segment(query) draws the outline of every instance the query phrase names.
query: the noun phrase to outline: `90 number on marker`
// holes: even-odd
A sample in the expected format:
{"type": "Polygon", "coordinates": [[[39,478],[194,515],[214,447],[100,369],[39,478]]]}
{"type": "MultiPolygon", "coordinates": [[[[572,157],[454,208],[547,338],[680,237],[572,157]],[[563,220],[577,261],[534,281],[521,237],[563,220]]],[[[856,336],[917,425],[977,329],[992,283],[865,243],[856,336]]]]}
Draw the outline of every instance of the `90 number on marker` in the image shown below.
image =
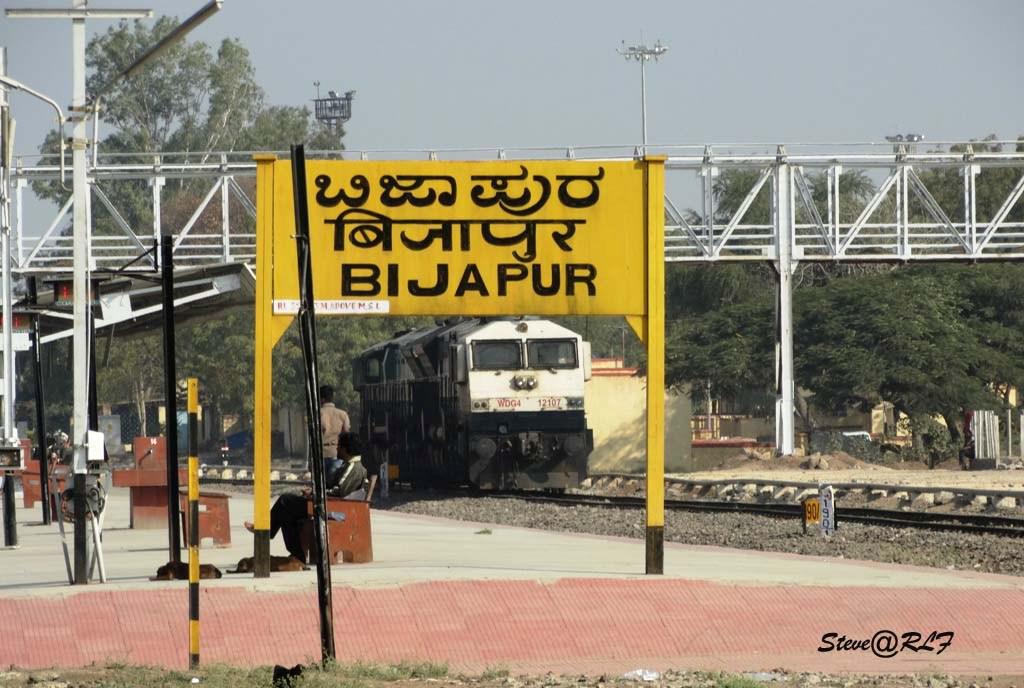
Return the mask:
{"type": "Polygon", "coordinates": [[[807,525],[816,525],[821,523],[821,505],[820,498],[816,497],[806,498],[803,503],[804,509],[804,520],[807,525]]]}

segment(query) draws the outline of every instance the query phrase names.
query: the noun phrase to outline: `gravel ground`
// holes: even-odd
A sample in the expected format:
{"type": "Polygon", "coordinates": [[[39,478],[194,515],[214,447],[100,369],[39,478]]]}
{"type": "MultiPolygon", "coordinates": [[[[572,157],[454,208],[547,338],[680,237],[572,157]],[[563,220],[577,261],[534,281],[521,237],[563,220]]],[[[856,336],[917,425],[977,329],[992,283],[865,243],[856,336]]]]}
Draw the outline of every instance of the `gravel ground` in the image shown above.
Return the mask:
{"type": "MultiPolygon", "coordinates": [[[[829,539],[803,534],[799,521],[745,514],[720,513],[712,514],[666,511],[665,538],[671,542],[825,556],[1016,575],[1024,575],[1024,558],[1020,557],[1022,539],[1001,536],[935,532],[855,524],[841,524],[839,532],[829,539]]],[[[510,498],[456,496],[430,493],[405,493],[393,491],[388,503],[378,502],[376,508],[469,521],[559,531],[628,537],[643,539],[645,530],[643,510],[635,508],[610,508],[545,504],[510,498]]]]}
{"type": "MultiPolygon", "coordinates": [[[[539,676],[510,675],[507,671],[496,669],[477,676],[449,675],[444,665],[427,665],[428,671],[414,671],[419,665],[348,665],[340,664],[324,670],[308,666],[293,688],[323,688],[341,686],[353,688],[584,688],[592,685],[601,688],[759,688],[765,686],[796,688],[1014,688],[1024,686],[1023,677],[1006,676],[882,675],[795,673],[779,671],[738,674],[680,671],[669,671],[646,680],[616,676],[561,676],[550,674],[539,676]]],[[[0,670],[0,688],[85,688],[147,686],[158,688],[188,685],[193,675],[197,685],[220,688],[272,688],[270,667],[242,669],[221,666],[205,666],[195,672],[175,671],[127,665],[110,665],[73,669],[36,671],[0,670]]]]}

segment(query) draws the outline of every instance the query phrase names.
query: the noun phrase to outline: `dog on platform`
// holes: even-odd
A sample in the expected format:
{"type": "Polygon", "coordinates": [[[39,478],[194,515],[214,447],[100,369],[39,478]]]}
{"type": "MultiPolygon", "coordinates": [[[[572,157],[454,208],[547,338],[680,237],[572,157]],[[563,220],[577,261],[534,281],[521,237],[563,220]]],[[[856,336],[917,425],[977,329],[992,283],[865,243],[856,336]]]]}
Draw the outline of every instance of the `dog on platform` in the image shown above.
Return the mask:
{"type": "MultiPolygon", "coordinates": [[[[308,568],[304,563],[293,557],[271,556],[271,564],[270,568],[271,572],[300,571],[308,570],[308,568]]],[[[239,560],[236,569],[226,571],[229,573],[250,573],[254,571],[254,557],[245,557],[239,560]]]]}
{"type": "MultiPolygon", "coordinates": [[[[189,566],[188,562],[169,562],[159,567],[155,576],[150,577],[150,580],[189,580],[189,566]]],[[[200,564],[200,579],[206,579],[221,578],[223,574],[218,568],[211,564],[200,564]]]]}

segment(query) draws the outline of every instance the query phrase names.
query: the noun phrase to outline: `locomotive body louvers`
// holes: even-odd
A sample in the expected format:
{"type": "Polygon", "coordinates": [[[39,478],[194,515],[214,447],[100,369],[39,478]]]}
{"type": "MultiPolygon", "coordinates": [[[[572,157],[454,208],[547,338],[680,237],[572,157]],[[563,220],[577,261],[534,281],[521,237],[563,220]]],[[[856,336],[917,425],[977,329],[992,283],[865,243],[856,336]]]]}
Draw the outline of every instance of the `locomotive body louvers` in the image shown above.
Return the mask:
{"type": "Polygon", "coordinates": [[[587,460],[594,444],[585,416],[584,383],[589,376],[590,347],[578,334],[545,319],[468,319],[401,334],[362,353],[353,364],[355,383],[362,400],[361,430],[372,463],[387,463],[396,479],[421,484],[469,483],[485,489],[574,487],[587,476],[587,460]]]}

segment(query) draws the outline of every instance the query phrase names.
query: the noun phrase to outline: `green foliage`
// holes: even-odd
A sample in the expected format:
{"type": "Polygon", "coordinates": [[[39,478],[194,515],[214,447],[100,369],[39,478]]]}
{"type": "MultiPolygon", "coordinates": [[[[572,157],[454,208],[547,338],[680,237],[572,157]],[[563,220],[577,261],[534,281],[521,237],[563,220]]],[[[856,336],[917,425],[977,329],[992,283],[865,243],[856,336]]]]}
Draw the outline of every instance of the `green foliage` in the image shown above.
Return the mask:
{"type": "Polygon", "coordinates": [[[764,683],[748,677],[734,675],[730,676],[726,675],[720,675],[714,679],[714,684],[715,688],[763,688],[764,683]]]}
{"type": "MultiPolygon", "coordinates": [[[[351,316],[318,318],[316,322],[317,337],[318,371],[320,383],[334,386],[336,405],[347,410],[354,422],[358,422],[358,394],[352,384],[352,359],[362,351],[380,342],[392,338],[396,332],[410,328],[432,326],[434,320],[423,317],[351,316]]],[[[275,404],[293,404],[301,406],[305,403],[304,370],[297,323],[293,323],[275,347],[273,363],[275,404]]],[[[251,387],[251,375],[245,382],[251,387]]]]}
{"type": "MultiPolygon", "coordinates": [[[[1024,289],[1024,269],[1013,264],[919,266],[898,268],[875,266],[802,264],[796,273],[794,298],[796,383],[812,392],[815,407],[837,413],[851,407],[865,410],[885,400],[910,417],[920,436],[928,436],[933,451],[945,457],[959,438],[958,420],[960,407],[991,407],[1004,401],[1009,388],[1024,385],[1024,304],[1018,296],[1024,289]],[[951,431],[930,425],[933,413],[944,417],[951,431]]],[[[716,397],[737,398],[749,389],[770,390],[774,385],[775,276],[766,265],[671,266],[667,273],[668,331],[666,370],[668,383],[693,385],[700,393],[709,382],[716,397]]],[[[756,173],[725,171],[715,183],[718,222],[730,219],[757,178],[756,173]]],[[[920,172],[926,185],[951,217],[962,216],[963,180],[948,170],[920,172]]],[[[978,198],[978,218],[992,218],[1019,176],[1019,170],[993,170],[978,198]]],[[[854,219],[875,191],[870,179],[856,173],[842,175],[840,208],[845,222],[854,219]]],[[[767,191],[763,188],[744,217],[744,223],[767,224],[770,220],[767,191]]],[[[819,210],[825,205],[826,179],[812,175],[807,178],[819,210]]],[[[911,202],[911,214],[920,219],[924,209],[911,202]]],[[[1010,217],[1024,216],[1024,205],[1018,204],[1010,217]]],[[[928,452],[919,443],[913,450],[915,456],[928,452]]],[[[878,216],[895,211],[883,203],[878,216]]]]}
{"type": "Polygon", "coordinates": [[[775,275],[772,267],[766,264],[728,264],[706,265],[669,264],[666,271],[666,316],[668,320],[695,318],[733,305],[765,299],[766,294],[771,294],[775,283],[775,275]]]}
{"type": "Polygon", "coordinates": [[[341,149],[340,136],[314,120],[309,109],[305,107],[281,106],[272,106],[263,109],[256,117],[251,126],[244,133],[244,137],[239,147],[243,150],[256,150],[287,151],[291,144],[304,143],[307,148],[316,151],[341,149]]]}
{"type": "MultiPolygon", "coordinates": [[[[41,351],[42,385],[44,393],[47,432],[51,433],[58,429],[68,432],[73,411],[72,404],[73,387],[72,389],[70,338],[51,343],[43,347],[41,351]]],[[[17,357],[15,368],[17,374],[16,383],[16,398],[18,402],[16,409],[16,420],[27,420],[29,425],[35,429],[36,421],[34,368],[29,353],[19,353],[17,357]]]]}
{"type": "MultiPolygon", "coordinates": [[[[267,106],[247,50],[238,40],[226,39],[214,50],[204,42],[180,42],[126,82],[115,79],[129,64],[179,23],[175,18],[161,17],[149,27],[138,21],[120,23],[92,39],[87,48],[88,92],[95,94],[114,84],[101,101],[102,135],[99,148],[102,153],[182,152],[201,162],[213,151],[286,150],[291,143],[303,143],[315,150],[340,150],[342,133],[330,131],[315,121],[307,107],[267,106]]],[[[245,308],[200,322],[179,324],[177,335],[177,369],[179,378],[199,377],[204,406],[215,414],[237,413],[248,419],[252,410],[253,350],[253,309],[245,308]]],[[[106,403],[132,402],[143,419],[145,402],[164,399],[161,335],[124,339],[114,334],[107,363],[98,370],[99,399],[106,403]]],[[[375,327],[350,329],[341,323],[324,323],[321,350],[321,373],[341,383],[343,401],[353,403],[350,377],[340,360],[396,325],[382,320],[375,327]]],[[[147,233],[137,228],[152,226],[150,191],[144,181],[126,182],[103,187],[117,209],[138,234],[147,233]]],[[[163,190],[163,227],[182,227],[208,189],[208,182],[170,182],[163,190]]],[[[285,384],[277,401],[301,400],[302,384],[287,385],[301,375],[301,355],[286,343],[278,357],[285,384]]],[[[66,386],[58,376],[48,382],[48,409],[51,417],[69,414],[70,400],[63,401],[66,386]]],[[[94,203],[94,235],[121,233],[101,203],[94,203]]],[[[38,184],[35,191],[58,203],[67,196],[56,184],[38,184]]],[[[230,212],[235,224],[242,223],[243,231],[253,230],[239,207],[230,212]]],[[[57,150],[57,131],[45,138],[41,151],[57,150]]],[[[212,221],[204,214],[192,231],[200,231],[212,221]]],[[[59,347],[49,346],[50,356],[65,356],[59,347]]],[[[139,155],[139,161],[151,161],[150,155],[139,155]]],[[[66,427],[66,420],[50,427],[66,427]]]]}
{"type": "Polygon", "coordinates": [[[673,385],[691,384],[699,390],[703,390],[703,382],[710,381],[716,396],[734,396],[746,388],[766,389],[774,382],[773,347],[773,304],[769,297],[761,296],[738,304],[726,306],[705,314],[670,322],[667,329],[666,356],[666,381],[673,385]]]}
{"type": "Polygon", "coordinates": [[[201,401],[216,417],[229,413],[240,414],[247,422],[253,411],[252,387],[254,376],[254,309],[246,307],[234,309],[218,318],[191,323],[176,333],[178,379],[195,377],[199,380],[201,401]]]}
{"type": "MultiPolygon", "coordinates": [[[[89,688],[102,686],[106,688],[127,688],[144,685],[156,688],[188,686],[193,677],[199,678],[199,684],[211,688],[272,688],[272,668],[267,666],[247,668],[217,664],[203,664],[194,671],[169,670],[164,668],[132,665],[112,662],[102,666],[93,665],[75,669],[63,669],[56,672],[62,681],[61,685],[68,684],[89,688]]],[[[393,683],[423,682],[446,678],[449,674],[447,665],[438,663],[405,661],[393,664],[357,663],[328,663],[325,667],[307,657],[303,672],[294,685],[308,688],[348,686],[355,687],[370,687],[393,683]]]]}
{"type": "Polygon", "coordinates": [[[322,669],[310,667],[303,673],[302,686],[336,686],[339,679],[385,682],[440,679],[448,676],[448,665],[430,662],[403,661],[395,664],[382,664],[358,662],[350,664],[332,664],[322,669]]]}
{"type": "Polygon", "coordinates": [[[580,334],[586,342],[590,342],[592,355],[596,358],[622,358],[626,367],[644,368],[646,357],[644,347],[625,319],[621,317],[580,316],[553,317],[555,322],[580,334]]]}
{"type": "Polygon", "coordinates": [[[115,338],[110,344],[110,350],[97,363],[97,397],[111,403],[131,403],[140,421],[140,434],[146,436],[156,435],[156,428],[147,427],[145,405],[149,400],[165,398],[164,389],[165,385],[163,373],[164,362],[162,333],[130,338],[115,338]]]}

